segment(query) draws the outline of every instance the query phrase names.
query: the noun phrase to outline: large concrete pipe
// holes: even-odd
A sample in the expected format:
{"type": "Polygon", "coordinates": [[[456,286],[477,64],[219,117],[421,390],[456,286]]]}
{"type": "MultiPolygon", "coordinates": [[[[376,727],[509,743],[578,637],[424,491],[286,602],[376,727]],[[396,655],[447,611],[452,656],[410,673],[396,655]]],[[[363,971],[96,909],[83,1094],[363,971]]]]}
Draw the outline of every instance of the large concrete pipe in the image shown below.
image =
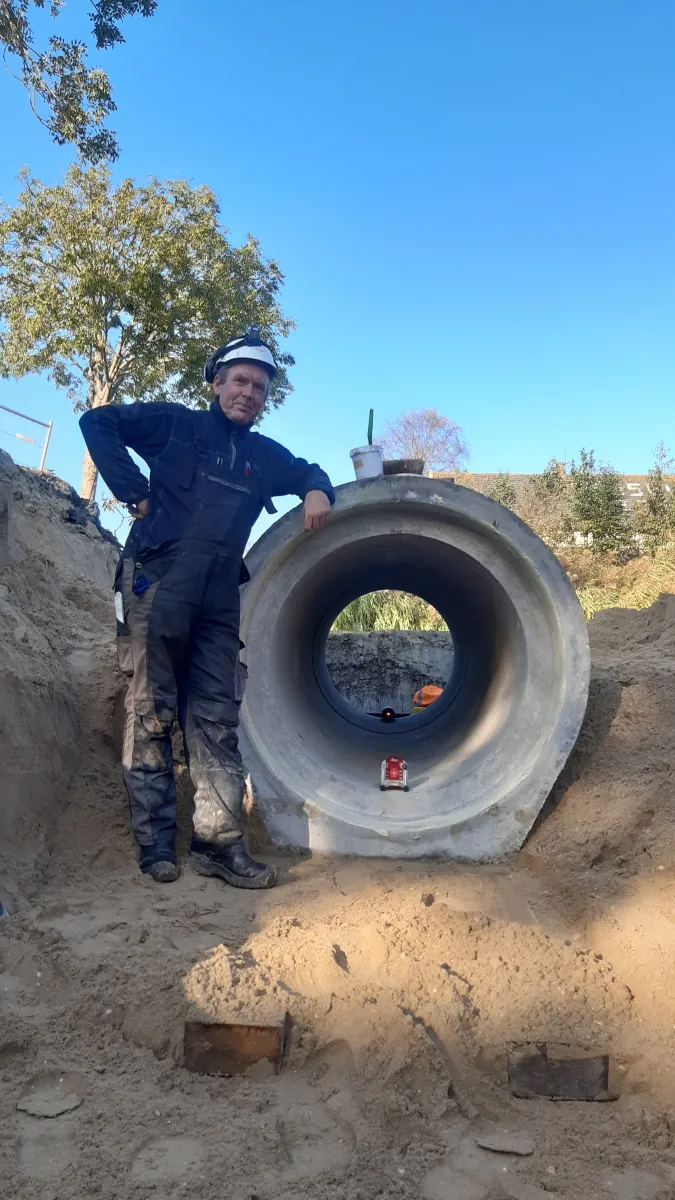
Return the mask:
{"type": "Polygon", "coordinates": [[[302,534],[298,508],[278,521],[251,550],[246,560],[252,579],[243,591],[242,633],[250,675],[242,710],[242,748],[262,816],[276,844],[324,852],[415,857],[431,854],[483,861],[519,848],[575,743],[585,710],[589,677],[589,652],[585,622],[573,589],[555,556],[517,516],[483,495],[448,482],[416,476],[391,476],[341,486],[328,528],[318,534],[302,534]],[[357,710],[339,695],[326,670],[325,646],[334,618],[354,597],[383,587],[418,593],[443,615],[451,631],[455,650],[452,674],[442,696],[425,712],[387,723],[357,710]],[[410,792],[380,791],[380,762],[387,755],[402,755],[409,763],[410,792]]]}

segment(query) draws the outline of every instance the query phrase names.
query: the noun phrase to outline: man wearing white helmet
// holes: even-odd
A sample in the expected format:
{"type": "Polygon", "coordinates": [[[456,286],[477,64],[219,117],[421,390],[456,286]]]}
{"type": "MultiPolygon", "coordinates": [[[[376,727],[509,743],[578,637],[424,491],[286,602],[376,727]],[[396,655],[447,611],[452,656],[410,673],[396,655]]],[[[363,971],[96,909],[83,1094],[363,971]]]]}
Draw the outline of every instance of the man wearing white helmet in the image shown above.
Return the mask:
{"type": "Polygon", "coordinates": [[[239,585],[245,578],[242,556],[252,527],[263,508],[275,512],[272,497],[294,493],[304,501],[304,528],[309,532],[323,528],[335,498],[330,481],[319,466],[295,457],[276,442],[252,431],[277,368],[272,351],[254,327],[217,350],[206,363],[203,375],[215,398],[204,412],[168,402],[110,406],[88,411],[79,421],[91,456],[112,493],[137,516],[121,557],[115,583],[119,663],[128,678],[123,771],[142,870],[158,882],[171,882],[179,876],[175,849],[176,798],[171,745],[172,724],[177,715],[184,735],[186,757],[195,789],[194,833],[189,857],[195,870],[243,888],[268,888],[277,881],[273,868],[253,861],[245,850],[241,828],[243,769],[236,738],[244,672],[239,660],[239,585]],[[149,482],[133,461],[128,448],[140,455],[151,469],[149,482]]]}

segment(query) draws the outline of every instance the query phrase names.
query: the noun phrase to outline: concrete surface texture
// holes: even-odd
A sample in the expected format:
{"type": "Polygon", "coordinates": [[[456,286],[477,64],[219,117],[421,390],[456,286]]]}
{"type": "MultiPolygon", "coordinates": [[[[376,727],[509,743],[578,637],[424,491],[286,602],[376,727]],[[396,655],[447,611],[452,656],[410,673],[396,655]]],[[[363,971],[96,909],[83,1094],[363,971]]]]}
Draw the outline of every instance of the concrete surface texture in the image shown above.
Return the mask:
{"type": "Polygon", "coordinates": [[[278,845],[352,854],[416,857],[432,854],[487,861],[520,847],[575,743],[587,702],[589,655],[586,627],[574,590],[556,558],[522,521],[487,497],[444,481],[395,475],[338,487],[336,505],[328,528],[315,538],[302,533],[297,509],[276,523],[252,549],[247,560],[253,581],[243,590],[242,638],[247,645],[249,682],[242,710],[242,745],[263,819],[278,845]],[[453,637],[454,667],[443,696],[427,712],[387,725],[354,709],[337,691],[326,668],[325,644],[335,616],[355,597],[380,587],[417,592],[443,615],[453,637]],[[380,760],[392,754],[408,759],[411,793],[379,791],[380,760]]]}
{"type": "Polygon", "coordinates": [[[342,697],[361,711],[380,712],[387,706],[398,713],[411,713],[414,693],[426,683],[445,687],[451,675],[453,655],[451,634],[445,632],[423,631],[385,630],[369,633],[331,632],[326,643],[326,664],[330,678],[342,697]]]}

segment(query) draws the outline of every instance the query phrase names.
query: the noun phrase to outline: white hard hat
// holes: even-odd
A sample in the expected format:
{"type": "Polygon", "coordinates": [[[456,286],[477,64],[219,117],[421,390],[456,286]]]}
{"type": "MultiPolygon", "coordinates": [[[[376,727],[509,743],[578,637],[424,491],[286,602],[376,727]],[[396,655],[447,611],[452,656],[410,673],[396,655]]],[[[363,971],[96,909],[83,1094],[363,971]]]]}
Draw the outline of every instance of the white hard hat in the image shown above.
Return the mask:
{"type": "Polygon", "coordinates": [[[217,350],[207,361],[204,368],[204,378],[207,383],[212,383],[216,376],[218,367],[231,364],[236,361],[242,361],[257,364],[265,368],[272,379],[278,369],[270,346],[261,339],[259,327],[255,326],[250,326],[242,337],[235,338],[217,350]]]}

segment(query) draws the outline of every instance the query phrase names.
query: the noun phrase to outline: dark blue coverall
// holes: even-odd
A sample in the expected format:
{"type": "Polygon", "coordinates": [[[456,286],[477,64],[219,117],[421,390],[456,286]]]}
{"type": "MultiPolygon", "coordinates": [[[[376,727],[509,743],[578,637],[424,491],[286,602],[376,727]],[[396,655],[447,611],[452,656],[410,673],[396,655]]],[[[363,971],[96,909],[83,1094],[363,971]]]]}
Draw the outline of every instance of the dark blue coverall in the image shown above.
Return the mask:
{"type": "Polygon", "coordinates": [[[171,745],[172,725],[177,714],[182,729],[190,772],[195,788],[194,836],[205,842],[221,846],[240,837],[244,780],[237,740],[239,708],[243,693],[243,671],[239,662],[239,585],[245,578],[242,557],[252,527],[263,508],[275,512],[271,497],[320,490],[335,502],[330,480],[319,466],[296,457],[276,442],[227,419],[216,399],[206,412],[163,401],[104,407],[86,412],[79,422],[89,451],[107,486],[118,500],[133,505],[149,498],[148,516],[134,522],[118,568],[115,586],[123,598],[117,625],[119,663],[128,680],[123,767],[134,833],[141,849],[141,868],[156,862],[175,861],[176,798],[171,745]],[[150,466],[150,484],[128,453],[130,447],[150,466]]]}

